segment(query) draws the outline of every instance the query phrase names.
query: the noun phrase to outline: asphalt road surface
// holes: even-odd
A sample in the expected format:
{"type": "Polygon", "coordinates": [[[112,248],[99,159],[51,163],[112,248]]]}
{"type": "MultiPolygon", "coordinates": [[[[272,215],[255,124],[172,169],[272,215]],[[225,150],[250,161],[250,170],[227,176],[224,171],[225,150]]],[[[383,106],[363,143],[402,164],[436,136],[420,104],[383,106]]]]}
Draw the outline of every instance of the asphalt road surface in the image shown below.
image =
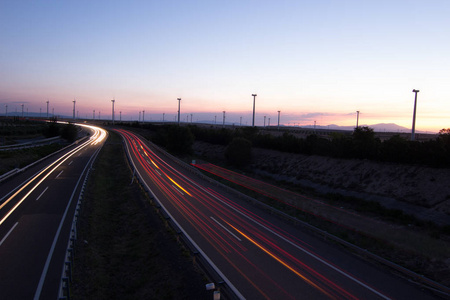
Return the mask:
{"type": "Polygon", "coordinates": [[[82,125],[92,133],[90,137],[79,143],[37,164],[26,171],[0,184],[0,299],[57,299],[59,291],[65,255],[76,202],[80,192],[82,181],[96,154],[100,149],[107,135],[105,130],[95,127],[82,125]]]}
{"type": "Polygon", "coordinates": [[[183,167],[168,156],[140,137],[128,131],[118,130],[123,137],[129,154],[138,174],[173,220],[192,241],[203,257],[209,261],[236,296],[242,299],[424,299],[436,299],[429,292],[410,282],[360,259],[336,246],[299,229],[249,204],[183,167]]]}

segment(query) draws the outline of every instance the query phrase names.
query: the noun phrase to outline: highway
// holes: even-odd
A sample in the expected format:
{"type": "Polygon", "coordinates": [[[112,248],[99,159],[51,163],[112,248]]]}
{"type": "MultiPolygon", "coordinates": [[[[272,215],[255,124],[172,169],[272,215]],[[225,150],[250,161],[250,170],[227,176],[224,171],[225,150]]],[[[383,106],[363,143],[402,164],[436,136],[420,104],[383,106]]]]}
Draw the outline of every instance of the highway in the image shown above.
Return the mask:
{"type": "Polygon", "coordinates": [[[57,299],[60,287],[63,265],[76,203],[80,193],[81,183],[86,175],[86,171],[90,166],[107,137],[107,132],[101,128],[79,124],[91,133],[90,137],[40,162],[32,167],[0,184],[0,299],[57,299]]]}
{"type": "Polygon", "coordinates": [[[430,299],[436,299],[429,292],[406,280],[398,277],[345,251],[337,246],[289,224],[270,214],[253,206],[224,189],[217,186],[181,166],[167,155],[139,136],[125,130],[118,130],[124,140],[126,148],[136,172],[172,220],[217,272],[230,290],[240,299],[430,299]]]}

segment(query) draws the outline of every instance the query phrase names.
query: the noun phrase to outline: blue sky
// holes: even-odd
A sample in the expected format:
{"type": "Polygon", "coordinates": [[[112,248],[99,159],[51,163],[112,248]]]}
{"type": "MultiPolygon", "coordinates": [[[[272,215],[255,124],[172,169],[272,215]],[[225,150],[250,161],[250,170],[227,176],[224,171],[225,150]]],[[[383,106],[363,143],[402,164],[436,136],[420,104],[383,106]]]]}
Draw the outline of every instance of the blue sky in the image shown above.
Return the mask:
{"type": "Polygon", "coordinates": [[[194,120],[211,119],[227,111],[227,121],[251,123],[252,93],[257,93],[257,124],[262,125],[264,115],[276,119],[277,111],[281,109],[282,123],[354,125],[356,121],[356,110],[361,111],[360,124],[393,123],[410,128],[414,96],[412,89],[419,89],[416,129],[421,130],[435,130],[450,127],[450,93],[448,86],[450,79],[450,1],[122,1],[1,1],[0,7],[0,113],[4,114],[6,104],[11,112],[23,105],[31,111],[45,110],[47,99],[58,114],[71,115],[75,98],[80,117],[92,116],[93,110],[102,111],[102,117],[111,116],[111,99],[116,99],[116,112],[121,111],[124,119],[137,119],[139,111],[145,110],[148,117],[157,121],[164,113],[169,121],[176,115],[178,97],[182,98],[182,114],[194,114],[194,120]]]}

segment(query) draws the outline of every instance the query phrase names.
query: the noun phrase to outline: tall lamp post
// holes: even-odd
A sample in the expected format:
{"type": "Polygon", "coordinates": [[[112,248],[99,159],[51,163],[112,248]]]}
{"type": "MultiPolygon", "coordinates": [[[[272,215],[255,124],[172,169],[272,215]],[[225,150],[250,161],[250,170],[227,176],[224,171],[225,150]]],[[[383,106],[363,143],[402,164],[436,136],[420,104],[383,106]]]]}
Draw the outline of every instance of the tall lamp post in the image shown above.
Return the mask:
{"type": "Polygon", "coordinates": [[[223,128],[225,125],[225,115],[226,111],[223,111],[223,128]]]}
{"type": "Polygon", "coordinates": [[[179,102],[178,105],[178,125],[180,125],[180,106],[181,98],[177,98],[178,102],[179,102]]]}
{"type": "Polygon", "coordinates": [[[356,128],[360,127],[359,126],[359,117],[360,111],[356,111],[357,113],[357,117],[356,128]]]}
{"type": "Polygon", "coordinates": [[[278,111],[278,129],[279,131],[280,121],[280,111],[278,111]]]}
{"type": "Polygon", "coordinates": [[[76,101],[74,98],[73,103],[73,119],[75,119],[75,109],[76,101]]]}
{"type": "Polygon", "coordinates": [[[258,95],[256,94],[252,94],[253,98],[253,112],[252,127],[256,126],[254,125],[255,119],[255,97],[258,95]]]}
{"type": "Polygon", "coordinates": [[[46,101],[47,107],[47,119],[49,116],[49,101],[46,101]]]}
{"type": "Polygon", "coordinates": [[[113,99],[112,101],[111,99],[112,105],[112,123],[114,126],[114,120],[115,122],[114,118],[115,120],[114,115],[114,111],[115,113],[114,109],[115,99],[113,99]]]}
{"type": "Polygon", "coordinates": [[[416,115],[417,97],[417,93],[420,91],[418,90],[414,89],[411,91],[415,93],[414,107],[413,114],[412,130],[411,137],[411,141],[414,141],[415,139],[415,127],[416,115]]]}

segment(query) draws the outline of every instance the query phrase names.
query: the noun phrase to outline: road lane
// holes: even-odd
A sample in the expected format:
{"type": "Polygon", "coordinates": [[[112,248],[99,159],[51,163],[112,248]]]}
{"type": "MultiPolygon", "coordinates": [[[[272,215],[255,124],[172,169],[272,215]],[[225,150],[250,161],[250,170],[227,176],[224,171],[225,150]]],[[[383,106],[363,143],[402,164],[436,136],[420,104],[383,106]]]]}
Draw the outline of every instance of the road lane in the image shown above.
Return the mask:
{"type": "Polygon", "coordinates": [[[316,299],[432,299],[433,297],[415,286],[345,252],[338,248],[287,224],[266,212],[262,211],[197,177],[170,161],[145,141],[128,131],[120,130],[137,171],[163,206],[207,257],[222,273],[226,282],[237,290],[243,298],[254,299],[297,299],[301,298],[316,299]]]}
{"type": "Polygon", "coordinates": [[[0,268],[0,299],[56,299],[58,295],[60,280],[72,217],[75,207],[75,201],[71,201],[81,192],[79,182],[85,175],[88,166],[92,163],[92,159],[102,145],[97,143],[100,138],[104,140],[106,132],[97,128],[92,128],[93,133],[90,139],[81,144],[54,157],[54,161],[44,166],[39,171],[29,169],[28,174],[24,174],[27,179],[19,183],[17,189],[11,184],[14,180],[8,181],[3,187],[3,182],[0,186],[4,195],[0,204],[0,268]]]}

